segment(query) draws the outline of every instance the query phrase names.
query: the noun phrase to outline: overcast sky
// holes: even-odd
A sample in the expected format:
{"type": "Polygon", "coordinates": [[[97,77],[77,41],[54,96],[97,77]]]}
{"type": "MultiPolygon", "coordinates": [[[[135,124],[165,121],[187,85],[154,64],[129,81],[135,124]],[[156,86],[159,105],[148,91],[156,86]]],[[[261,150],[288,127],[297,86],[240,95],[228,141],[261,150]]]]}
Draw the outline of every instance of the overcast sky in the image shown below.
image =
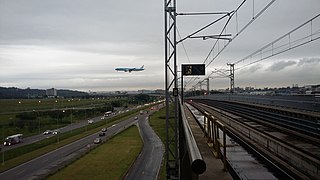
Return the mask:
{"type": "MultiPolygon", "coordinates": [[[[49,88],[100,91],[151,89],[164,89],[164,2],[157,0],[139,0],[133,1],[125,0],[0,0],[0,87],[35,88],[45,89],[49,88]],[[138,67],[145,65],[145,71],[128,73],[114,71],[115,67],[138,67]]],[[[227,68],[226,63],[233,63],[245,57],[312,18],[320,13],[320,0],[279,0],[274,3],[242,33],[232,41],[224,51],[214,60],[209,64],[215,54],[211,54],[206,62],[208,75],[217,68],[227,68]]],[[[240,69],[235,72],[235,86],[272,87],[290,86],[295,83],[301,86],[311,84],[320,84],[320,39],[303,46],[240,69]]],[[[177,12],[229,12],[237,8],[242,1],[238,0],[177,0],[177,12]]],[[[178,46],[178,64],[187,63],[203,63],[215,41],[211,39],[204,41],[200,39],[188,39],[178,46]]],[[[265,0],[248,0],[228,25],[226,33],[234,37],[237,31],[250,21],[269,1],[265,0]]],[[[215,15],[207,16],[179,16],[177,20],[179,33],[182,38],[201,28],[221,16],[215,15]]],[[[320,32],[320,17],[313,22],[284,41],[292,41],[309,33],[320,32]]],[[[229,80],[225,78],[211,79],[211,89],[229,88],[229,80]]],[[[203,31],[197,35],[208,35],[219,34],[224,20],[203,31]]],[[[200,78],[188,84],[189,88],[205,77],[200,78]]],[[[236,68],[246,65],[250,60],[237,64],[236,68]]],[[[227,42],[220,40],[219,49],[227,42]]],[[[318,33],[313,37],[320,37],[318,33]]]]}

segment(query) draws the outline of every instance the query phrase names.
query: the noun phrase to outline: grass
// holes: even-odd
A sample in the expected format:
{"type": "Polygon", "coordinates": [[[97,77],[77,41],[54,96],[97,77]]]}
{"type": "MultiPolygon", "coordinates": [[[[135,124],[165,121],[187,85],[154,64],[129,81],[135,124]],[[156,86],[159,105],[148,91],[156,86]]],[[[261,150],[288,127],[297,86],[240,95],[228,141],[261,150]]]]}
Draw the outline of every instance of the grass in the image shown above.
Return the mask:
{"type": "Polygon", "coordinates": [[[6,113],[15,112],[28,111],[46,109],[66,108],[67,107],[83,107],[96,105],[110,102],[113,99],[73,99],[69,98],[71,99],[0,99],[0,107],[3,107],[0,109],[0,113],[6,113]]]}
{"type": "Polygon", "coordinates": [[[143,143],[140,137],[139,131],[136,126],[132,126],[119,134],[81,158],[73,163],[52,176],[48,179],[64,179],[67,177],[74,179],[88,179],[92,180],[97,179],[123,179],[127,171],[133,163],[143,147],[143,143]]]}
{"type": "MultiPolygon", "coordinates": [[[[166,108],[162,108],[162,109],[155,113],[150,117],[149,122],[150,125],[156,133],[159,136],[163,143],[164,145],[166,142],[166,108]]],[[[163,159],[161,168],[160,170],[158,179],[162,180],[166,180],[166,174],[165,159],[166,155],[164,155],[164,159],[163,159]]]]}
{"type": "Polygon", "coordinates": [[[99,115],[99,111],[95,111],[117,100],[113,98],[109,99],[98,98],[92,99],[74,99],[68,98],[70,99],[0,99],[0,135],[2,140],[7,136],[20,133],[25,135],[23,137],[31,136],[39,133],[39,128],[41,133],[42,132],[47,129],[51,129],[58,128],[57,126],[65,126],[67,122],[65,121],[70,121],[71,117],[66,115],[53,117],[49,117],[49,113],[52,112],[61,111],[65,110],[67,115],[67,108],[76,108],[76,109],[73,113],[73,122],[87,118],[93,117],[99,115]],[[27,119],[21,120],[16,116],[24,112],[35,113],[37,114],[36,119],[27,119]],[[77,108],[78,108],[87,109],[84,113],[85,114],[78,112],[77,108]],[[91,112],[94,107],[93,113],[91,112]]]}

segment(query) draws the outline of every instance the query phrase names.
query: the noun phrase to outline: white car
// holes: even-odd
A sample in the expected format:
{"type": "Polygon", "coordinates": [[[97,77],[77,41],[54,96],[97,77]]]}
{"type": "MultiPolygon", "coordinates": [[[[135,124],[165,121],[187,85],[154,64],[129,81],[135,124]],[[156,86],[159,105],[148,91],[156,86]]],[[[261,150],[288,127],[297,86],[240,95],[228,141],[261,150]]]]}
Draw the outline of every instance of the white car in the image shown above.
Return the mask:
{"type": "Polygon", "coordinates": [[[101,139],[99,138],[95,138],[94,141],[95,144],[97,144],[101,143],[101,139]]]}
{"type": "Polygon", "coordinates": [[[90,119],[89,121],[88,119],[88,124],[92,124],[93,122],[94,121],[90,119]]]}
{"type": "Polygon", "coordinates": [[[47,135],[52,134],[53,131],[51,130],[45,130],[47,131],[43,132],[43,135],[47,135]]]}

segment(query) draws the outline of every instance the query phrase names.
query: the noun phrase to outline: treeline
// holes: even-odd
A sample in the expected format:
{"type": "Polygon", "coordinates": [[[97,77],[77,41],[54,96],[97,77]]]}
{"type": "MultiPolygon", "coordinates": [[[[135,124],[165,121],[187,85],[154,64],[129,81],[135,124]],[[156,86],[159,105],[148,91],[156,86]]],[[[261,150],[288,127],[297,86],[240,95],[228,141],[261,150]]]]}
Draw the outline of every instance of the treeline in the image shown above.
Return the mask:
{"type": "MultiPolygon", "coordinates": [[[[38,98],[42,98],[46,97],[46,90],[34,89],[27,88],[25,89],[21,89],[14,87],[0,87],[0,99],[19,99],[38,98]]],[[[70,90],[57,90],[57,92],[58,96],[63,97],[69,98],[78,97],[86,98],[89,97],[89,94],[85,92],[76,91],[70,90]]]]}

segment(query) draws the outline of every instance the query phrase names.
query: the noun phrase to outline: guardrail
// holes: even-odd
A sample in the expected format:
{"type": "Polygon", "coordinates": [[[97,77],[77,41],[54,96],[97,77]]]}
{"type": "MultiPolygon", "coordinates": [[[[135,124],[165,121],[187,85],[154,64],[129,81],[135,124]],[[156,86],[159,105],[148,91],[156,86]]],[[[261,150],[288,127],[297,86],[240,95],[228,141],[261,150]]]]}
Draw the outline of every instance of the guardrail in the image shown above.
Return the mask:
{"type": "Polygon", "coordinates": [[[186,117],[182,103],[180,102],[181,120],[184,133],[185,137],[186,144],[189,156],[191,168],[194,173],[198,175],[204,173],[206,169],[206,163],[205,163],[199,150],[192,132],[186,117]]]}

